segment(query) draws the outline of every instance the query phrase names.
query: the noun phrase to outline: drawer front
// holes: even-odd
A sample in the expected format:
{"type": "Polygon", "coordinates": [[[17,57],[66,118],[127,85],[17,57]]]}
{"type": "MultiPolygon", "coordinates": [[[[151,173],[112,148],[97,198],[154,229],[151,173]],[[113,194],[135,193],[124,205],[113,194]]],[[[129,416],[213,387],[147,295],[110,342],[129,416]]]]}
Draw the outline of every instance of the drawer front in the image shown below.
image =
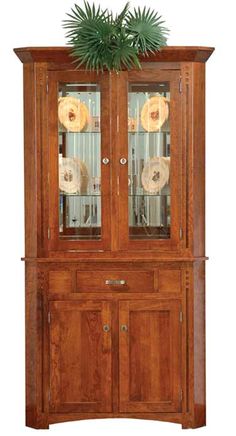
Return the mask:
{"type": "Polygon", "coordinates": [[[154,271],[118,271],[104,270],[102,271],[77,271],[77,292],[90,292],[105,291],[109,292],[116,291],[123,292],[121,291],[132,292],[154,292],[154,271]]]}
{"type": "Polygon", "coordinates": [[[146,293],[155,292],[162,294],[180,294],[182,289],[181,281],[181,269],[176,269],[155,268],[148,270],[115,270],[111,269],[95,270],[82,269],[53,270],[49,271],[49,293],[68,294],[78,292],[111,292],[115,291],[120,292],[146,293]]]}

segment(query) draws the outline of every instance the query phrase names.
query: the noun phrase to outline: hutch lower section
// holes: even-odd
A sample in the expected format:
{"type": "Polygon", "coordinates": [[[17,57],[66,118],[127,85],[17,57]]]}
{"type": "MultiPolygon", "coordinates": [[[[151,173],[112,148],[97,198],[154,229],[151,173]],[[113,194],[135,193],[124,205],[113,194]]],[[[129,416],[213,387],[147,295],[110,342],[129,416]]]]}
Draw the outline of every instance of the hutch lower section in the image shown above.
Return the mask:
{"type": "Polygon", "coordinates": [[[48,428],[50,424],[65,421],[95,418],[124,417],[169,421],[182,424],[182,428],[193,428],[205,425],[205,363],[204,320],[205,316],[204,261],[186,262],[181,261],[171,262],[123,262],[61,261],[55,262],[44,260],[26,262],[26,363],[27,385],[26,400],[27,404],[26,421],[28,426],[36,428],[48,428]]]}

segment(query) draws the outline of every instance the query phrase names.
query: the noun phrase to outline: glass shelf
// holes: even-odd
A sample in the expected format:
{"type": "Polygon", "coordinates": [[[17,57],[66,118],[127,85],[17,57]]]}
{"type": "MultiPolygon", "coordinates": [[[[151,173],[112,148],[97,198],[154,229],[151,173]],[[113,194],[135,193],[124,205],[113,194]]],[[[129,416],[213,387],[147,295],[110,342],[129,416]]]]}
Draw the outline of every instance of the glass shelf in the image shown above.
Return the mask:
{"type": "MultiPolygon", "coordinates": [[[[152,227],[154,228],[162,231],[169,230],[170,230],[170,226],[169,225],[165,226],[161,224],[157,227],[152,227]]],[[[135,229],[143,229],[143,225],[133,225],[132,228],[135,229]]],[[[147,227],[146,225],[145,229],[147,227]]]]}
{"type": "Polygon", "coordinates": [[[64,134],[62,133],[69,134],[74,134],[78,135],[79,133],[79,135],[84,134],[101,134],[101,131],[80,131],[76,132],[64,130],[59,130],[59,134],[64,134]]]}
{"type": "Polygon", "coordinates": [[[138,193],[140,194],[129,194],[129,197],[153,197],[151,198],[155,197],[153,198],[158,197],[170,197],[170,194],[159,194],[161,193],[157,194],[142,194],[138,193]]]}
{"type": "Polygon", "coordinates": [[[168,235],[170,234],[159,234],[158,237],[154,234],[150,234],[146,233],[145,235],[130,235],[130,239],[137,240],[141,240],[154,239],[152,240],[159,239],[164,239],[168,240],[170,236],[168,235]]]}
{"type": "MultiPolygon", "coordinates": [[[[78,234],[80,235],[73,234],[73,240],[99,240],[101,239],[101,235],[100,234],[96,235],[92,234],[93,235],[84,235],[78,234]]],[[[71,234],[67,235],[62,235],[60,238],[64,240],[71,240],[72,236],[71,234]]],[[[69,250],[72,252],[73,252],[73,250],[69,250]]],[[[78,226],[78,230],[80,229],[78,226]]],[[[96,228],[95,226],[94,228],[96,228]]],[[[97,228],[99,228],[98,226],[97,228]]],[[[76,253],[76,250],[75,251],[76,253]]]]}
{"type": "Polygon", "coordinates": [[[159,134],[170,134],[170,130],[160,131],[149,131],[151,132],[147,131],[140,130],[138,131],[128,131],[128,133],[133,135],[138,134],[149,134],[147,135],[151,134],[152,135],[157,134],[161,135],[159,134]]]}
{"type": "Polygon", "coordinates": [[[101,197],[101,194],[100,193],[96,194],[86,194],[72,193],[72,194],[70,193],[60,192],[60,196],[71,197],[101,197]]]}

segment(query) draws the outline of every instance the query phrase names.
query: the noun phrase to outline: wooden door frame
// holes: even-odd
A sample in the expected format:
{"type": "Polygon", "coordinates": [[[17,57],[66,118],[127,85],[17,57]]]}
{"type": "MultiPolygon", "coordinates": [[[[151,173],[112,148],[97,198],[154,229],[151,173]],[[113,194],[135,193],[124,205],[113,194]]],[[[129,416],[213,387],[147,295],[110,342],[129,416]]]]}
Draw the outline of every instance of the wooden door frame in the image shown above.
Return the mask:
{"type": "Polygon", "coordinates": [[[181,303],[179,300],[151,300],[147,301],[138,299],[133,301],[120,301],[119,304],[119,391],[120,395],[119,402],[120,412],[181,412],[182,404],[182,389],[181,358],[182,354],[181,341],[181,325],[180,321],[181,303]],[[141,311],[148,310],[167,310],[171,312],[171,332],[173,333],[172,344],[174,344],[178,350],[178,353],[174,354],[174,362],[172,367],[173,399],[172,401],[156,403],[137,401],[129,401],[129,387],[130,379],[129,374],[130,368],[129,363],[129,315],[131,310],[141,311]],[[127,325],[128,331],[121,331],[121,325],[127,325]]]}
{"type": "Polygon", "coordinates": [[[182,217],[181,203],[182,193],[182,132],[180,127],[182,124],[182,107],[181,94],[179,88],[181,74],[180,70],[162,70],[158,68],[154,69],[138,71],[121,72],[119,75],[119,99],[117,103],[117,108],[119,120],[119,128],[117,134],[116,166],[117,176],[119,187],[117,196],[118,200],[119,244],[118,245],[120,250],[148,250],[171,251],[180,249],[181,241],[181,237],[180,233],[182,217]],[[142,241],[129,239],[128,213],[128,164],[122,166],[119,162],[120,158],[124,157],[128,160],[128,113],[127,109],[128,105],[128,84],[138,82],[148,82],[166,81],[170,82],[171,102],[172,103],[170,112],[171,122],[171,177],[170,181],[171,189],[171,235],[170,239],[150,240],[147,239],[142,241]],[[176,180],[179,181],[178,185],[176,180]]]}
{"type": "Polygon", "coordinates": [[[80,251],[104,251],[110,249],[111,207],[111,164],[103,165],[102,162],[103,157],[107,157],[110,161],[111,157],[110,136],[110,125],[109,121],[110,111],[110,82],[108,73],[101,73],[82,71],[48,71],[48,108],[49,112],[48,123],[49,173],[49,221],[50,237],[48,246],[50,251],[65,251],[69,250],[80,251]],[[101,99],[101,195],[101,240],[82,241],[80,240],[63,240],[59,238],[59,205],[58,200],[59,196],[58,175],[58,114],[57,116],[58,86],[59,82],[69,83],[75,82],[82,83],[95,83],[100,85],[101,99]]]}
{"type": "Polygon", "coordinates": [[[90,300],[68,301],[51,301],[49,304],[50,317],[49,336],[49,354],[50,368],[49,372],[50,390],[49,413],[65,413],[88,412],[112,412],[112,338],[112,330],[106,331],[103,330],[103,326],[107,324],[107,325],[111,326],[112,303],[107,301],[97,300],[90,300]],[[94,311],[101,311],[101,322],[102,346],[101,379],[101,395],[102,401],[98,402],[83,402],[63,404],[60,401],[60,374],[57,370],[59,366],[55,362],[60,349],[60,345],[57,341],[60,339],[60,335],[58,331],[58,323],[59,323],[57,314],[65,310],[94,311]],[[59,339],[57,337],[59,334],[59,339]]]}

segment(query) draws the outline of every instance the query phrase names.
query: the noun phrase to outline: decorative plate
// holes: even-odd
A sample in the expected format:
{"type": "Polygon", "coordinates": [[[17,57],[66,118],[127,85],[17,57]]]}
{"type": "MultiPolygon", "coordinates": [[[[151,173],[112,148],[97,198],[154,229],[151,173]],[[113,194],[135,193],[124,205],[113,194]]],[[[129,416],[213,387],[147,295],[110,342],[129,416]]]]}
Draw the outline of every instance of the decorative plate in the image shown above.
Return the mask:
{"type": "Polygon", "coordinates": [[[133,132],[137,131],[137,120],[135,118],[129,117],[128,118],[128,130],[129,132],[133,132]]]}
{"type": "Polygon", "coordinates": [[[151,158],[145,165],[141,177],[142,184],[144,189],[148,192],[153,194],[157,193],[168,183],[169,179],[169,165],[170,159],[165,157],[155,157],[151,158]]]}
{"type": "Polygon", "coordinates": [[[78,158],[61,158],[59,162],[59,186],[60,190],[68,194],[78,193],[82,194],[87,192],[88,180],[88,172],[85,163],[78,158]]]}
{"type": "Polygon", "coordinates": [[[146,131],[151,132],[158,131],[169,117],[169,111],[168,100],[164,97],[160,95],[155,96],[151,97],[147,100],[143,106],[141,113],[141,122],[143,127],[146,131]]]}
{"type": "Polygon", "coordinates": [[[58,115],[59,121],[68,131],[75,132],[79,132],[83,130],[87,125],[89,114],[88,110],[85,104],[78,99],[73,97],[67,96],[69,97],[60,97],[58,101],[58,115]]]}

